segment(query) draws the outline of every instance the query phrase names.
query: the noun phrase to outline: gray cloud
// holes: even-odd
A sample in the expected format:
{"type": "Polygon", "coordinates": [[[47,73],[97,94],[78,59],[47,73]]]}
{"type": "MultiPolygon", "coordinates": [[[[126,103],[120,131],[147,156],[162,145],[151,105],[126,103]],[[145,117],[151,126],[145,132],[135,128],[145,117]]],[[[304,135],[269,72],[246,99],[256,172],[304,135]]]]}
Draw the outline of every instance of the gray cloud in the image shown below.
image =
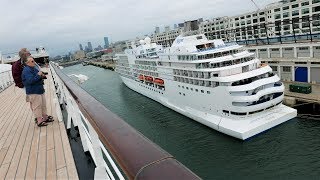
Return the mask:
{"type": "MultiPolygon", "coordinates": [[[[156,25],[162,28],[167,25],[171,25],[187,20],[191,20],[203,17],[204,19],[223,16],[229,16],[236,15],[256,10],[256,9],[250,0],[204,0],[200,1],[192,0],[177,1],[167,0],[142,0],[138,1],[128,0],[117,1],[103,0],[69,0],[65,1],[59,0],[1,0],[0,13],[0,51],[4,52],[14,52],[23,46],[32,49],[40,45],[45,46],[51,54],[64,53],[68,51],[77,49],[79,43],[85,44],[88,41],[92,41],[94,48],[100,44],[103,45],[103,37],[107,36],[113,41],[129,39],[146,34],[150,34],[156,25]]],[[[256,0],[256,3],[261,7],[277,0],[256,0]]]]}

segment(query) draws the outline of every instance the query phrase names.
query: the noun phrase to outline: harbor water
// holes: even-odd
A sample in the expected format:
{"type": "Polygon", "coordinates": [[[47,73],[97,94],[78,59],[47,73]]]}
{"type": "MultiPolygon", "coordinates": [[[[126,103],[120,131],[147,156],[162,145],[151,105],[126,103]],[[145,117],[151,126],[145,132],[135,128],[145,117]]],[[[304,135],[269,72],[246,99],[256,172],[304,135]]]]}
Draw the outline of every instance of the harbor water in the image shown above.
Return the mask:
{"type": "Polygon", "coordinates": [[[203,179],[320,179],[320,120],[315,120],[295,118],[270,130],[265,132],[246,141],[242,141],[218,132],[203,125],[168,108],[126,87],[119,77],[116,72],[92,66],[75,65],[62,69],[67,75],[80,73],[89,77],[89,79],[80,85],[89,93],[113,112],[119,116],[145,136],[174,156],[182,163],[203,179]]]}

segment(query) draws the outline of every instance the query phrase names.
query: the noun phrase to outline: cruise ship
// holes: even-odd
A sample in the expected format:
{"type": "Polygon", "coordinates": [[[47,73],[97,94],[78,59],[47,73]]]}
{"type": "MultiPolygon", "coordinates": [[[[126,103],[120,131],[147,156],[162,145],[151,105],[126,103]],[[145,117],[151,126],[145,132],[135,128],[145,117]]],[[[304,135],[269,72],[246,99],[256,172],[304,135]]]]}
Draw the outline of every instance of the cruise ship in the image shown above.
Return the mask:
{"type": "Polygon", "coordinates": [[[196,121],[225,134],[244,140],[267,130],[291,119],[297,116],[297,111],[282,104],[284,96],[284,86],[280,81],[280,79],[267,64],[261,63],[259,59],[255,58],[254,53],[249,52],[242,46],[235,43],[225,43],[221,40],[208,40],[205,35],[191,31],[183,33],[176,38],[171,47],[165,48],[150,41],[152,40],[148,37],[140,41],[140,45],[136,47],[133,42],[132,49],[126,49],[124,54],[117,54],[116,63],[116,70],[127,87],[160,103],[196,121]]]}

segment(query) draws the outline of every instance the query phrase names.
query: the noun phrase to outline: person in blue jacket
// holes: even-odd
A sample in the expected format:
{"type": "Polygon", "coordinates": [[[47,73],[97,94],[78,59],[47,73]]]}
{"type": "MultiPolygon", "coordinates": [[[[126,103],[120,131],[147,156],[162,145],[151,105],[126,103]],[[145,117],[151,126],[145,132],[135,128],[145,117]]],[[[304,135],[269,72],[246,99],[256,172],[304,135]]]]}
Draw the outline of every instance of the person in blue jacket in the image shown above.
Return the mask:
{"type": "Polygon", "coordinates": [[[28,56],[25,62],[25,66],[22,72],[22,80],[27,96],[26,98],[27,102],[30,102],[30,107],[33,112],[36,119],[37,124],[39,127],[48,125],[47,124],[47,122],[52,122],[53,120],[52,116],[48,116],[47,114],[45,93],[43,79],[46,76],[42,73],[44,72],[39,71],[37,67],[36,68],[36,63],[32,56],[28,56]]]}

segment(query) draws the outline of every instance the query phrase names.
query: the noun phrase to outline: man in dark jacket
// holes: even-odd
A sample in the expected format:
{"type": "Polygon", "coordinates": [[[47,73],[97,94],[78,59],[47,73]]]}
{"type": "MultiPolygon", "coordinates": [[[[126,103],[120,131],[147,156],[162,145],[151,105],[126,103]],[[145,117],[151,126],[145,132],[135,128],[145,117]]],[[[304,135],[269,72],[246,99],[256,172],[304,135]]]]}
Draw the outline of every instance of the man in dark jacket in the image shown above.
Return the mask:
{"type": "Polygon", "coordinates": [[[20,88],[24,88],[21,77],[24,66],[24,61],[26,61],[26,58],[31,55],[29,51],[25,48],[22,48],[19,52],[20,59],[13,64],[12,67],[12,76],[17,87],[18,86],[20,88]]]}

